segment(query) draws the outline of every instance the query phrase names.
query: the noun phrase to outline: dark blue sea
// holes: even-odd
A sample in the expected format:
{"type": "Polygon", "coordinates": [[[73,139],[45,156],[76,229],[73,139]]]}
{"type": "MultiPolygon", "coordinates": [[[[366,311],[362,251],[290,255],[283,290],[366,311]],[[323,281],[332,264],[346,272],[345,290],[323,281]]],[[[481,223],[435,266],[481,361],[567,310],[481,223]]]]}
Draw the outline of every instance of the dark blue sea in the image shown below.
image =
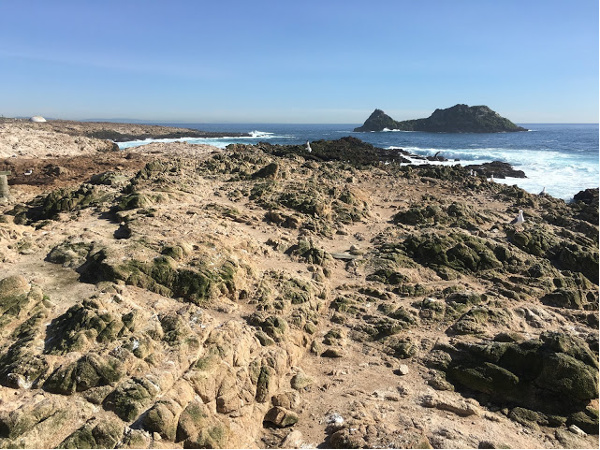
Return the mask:
{"type": "MultiPolygon", "coordinates": [[[[532,193],[538,193],[545,187],[549,195],[569,200],[578,192],[587,188],[599,187],[599,124],[518,124],[530,130],[526,132],[481,134],[469,133],[458,134],[392,131],[357,133],[351,131],[361,124],[165,124],[161,125],[180,126],[207,131],[250,133],[251,137],[229,137],[213,139],[181,139],[193,143],[209,144],[222,148],[231,143],[257,143],[262,141],[277,144],[299,144],[321,139],[338,139],[345,136],[353,136],[382,148],[399,148],[421,156],[433,155],[438,152],[451,161],[442,164],[467,164],[497,161],[507,162],[527,175],[526,179],[509,179],[496,181],[511,184],[515,184],[532,193]]],[[[122,149],[145,144],[149,141],[134,141],[118,144],[122,149]]]]}

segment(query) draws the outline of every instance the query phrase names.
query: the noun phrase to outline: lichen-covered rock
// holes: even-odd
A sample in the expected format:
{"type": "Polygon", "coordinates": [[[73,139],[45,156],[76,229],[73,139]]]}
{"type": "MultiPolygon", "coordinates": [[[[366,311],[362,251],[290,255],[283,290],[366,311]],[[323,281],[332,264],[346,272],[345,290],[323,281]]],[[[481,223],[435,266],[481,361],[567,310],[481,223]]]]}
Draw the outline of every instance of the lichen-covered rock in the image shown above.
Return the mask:
{"type": "Polygon", "coordinates": [[[410,235],[403,244],[404,250],[418,262],[433,269],[446,267],[460,272],[469,273],[498,268],[502,267],[502,263],[497,258],[489,244],[481,239],[463,234],[453,233],[447,236],[436,234],[410,235]]]}
{"type": "Polygon", "coordinates": [[[577,411],[590,400],[598,396],[598,365],[597,358],[589,349],[585,342],[562,333],[544,332],[539,339],[520,342],[458,343],[455,348],[446,349],[450,355],[450,362],[438,367],[446,372],[449,380],[456,385],[487,394],[492,398],[501,401],[507,401],[532,409],[551,413],[571,410],[577,411]]]}
{"type": "Polygon", "coordinates": [[[87,256],[93,247],[91,243],[81,242],[70,242],[66,241],[56,246],[47,254],[46,260],[53,263],[62,265],[65,267],[76,268],[81,266],[86,260],[87,256]]]}
{"type": "Polygon", "coordinates": [[[38,402],[26,404],[15,410],[0,416],[0,437],[3,438],[13,439],[25,433],[33,428],[38,424],[48,419],[57,413],[56,407],[55,403],[48,399],[45,399],[38,402]]]}
{"type": "Polygon", "coordinates": [[[128,284],[152,291],[164,296],[175,297],[182,297],[187,301],[198,304],[206,302],[219,292],[224,292],[228,294],[235,292],[235,276],[238,266],[234,261],[226,261],[216,269],[210,269],[204,264],[198,264],[194,267],[182,267],[170,256],[162,255],[155,258],[150,262],[142,262],[134,259],[123,261],[113,256],[104,248],[90,253],[85,264],[79,268],[83,281],[93,282],[104,281],[116,281],[121,280],[128,284]]]}
{"type": "Polygon", "coordinates": [[[331,255],[326,251],[313,245],[311,241],[302,239],[300,239],[297,244],[290,247],[286,252],[286,254],[297,256],[308,264],[325,265],[327,262],[332,260],[331,255]]]}
{"type": "Polygon", "coordinates": [[[273,179],[277,178],[279,171],[279,165],[276,163],[270,163],[252,174],[252,178],[258,178],[273,179]]]}
{"type": "Polygon", "coordinates": [[[174,441],[176,437],[177,426],[178,422],[178,415],[181,411],[181,407],[175,402],[170,400],[156,402],[146,413],[142,419],[142,425],[144,429],[153,432],[159,433],[162,438],[174,441]]]}
{"type": "Polygon", "coordinates": [[[34,222],[45,220],[55,220],[61,212],[72,212],[104,202],[108,201],[112,198],[112,194],[100,191],[91,185],[83,185],[78,189],[74,190],[62,189],[54,191],[47,195],[38,197],[28,204],[29,207],[23,212],[18,212],[14,219],[19,222],[27,221],[34,222]]]}
{"type": "Polygon", "coordinates": [[[109,312],[105,306],[98,299],[89,299],[71,307],[62,315],[53,320],[47,329],[49,338],[46,342],[45,351],[49,353],[63,354],[73,351],[82,351],[95,341],[100,343],[114,341],[125,326],[120,315],[109,312]]]}
{"type": "MultiPolygon", "coordinates": [[[[13,297],[18,297],[24,295],[28,293],[30,289],[30,285],[24,277],[20,275],[16,275],[14,276],[10,276],[0,280],[0,297],[1,305],[4,305],[7,299],[13,297]]],[[[7,307],[1,311],[3,314],[7,307]]]]}
{"type": "Polygon", "coordinates": [[[573,424],[588,434],[597,435],[599,430],[599,411],[590,406],[588,406],[585,410],[574,413],[568,418],[568,423],[569,425],[573,424]]]}
{"type": "Polygon", "coordinates": [[[139,416],[148,406],[159,391],[158,385],[154,382],[147,378],[142,378],[134,377],[118,386],[104,401],[103,405],[106,409],[114,411],[123,421],[130,422],[139,416]]]}
{"type": "Polygon", "coordinates": [[[253,326],[259,327],[270,337],[277,342],[280,342],[284,340],[289,329],[289,326],[286,320],[278,316],[273,315],[269,316],[261,313],[256,313],[248,318],[248,323],[253,326]]]}
{"type": "MultiPolygon", "coordinates": [[[[11,337],[14,341],[9,345],[5,352],[0,354],[0,382],[4,385],[18,389],[27,389],[31,387],[36,387],[44,381],[48,374],[50,366],[45,357],[41,353],[40,348],[43,342],[43,324],[47,317],[47,311],[43,304],[39,304],[28,311],[24,307],[21,312],[29,312],[29,318],[23,322],[16,328],[11,337]]],[[[5,313],[1,317],[5,319],[10,318],[9,314],[5,313]]]]}
{"type": "Polygon", "coordinates": [[[206,406],[201,403],[195,402],[191,402],[180,415],[176,433],[176,442],[183,442],[183,448],[227,448],[227,444],[230,433],[229,425],[225,418],[218,418],[211,414],[206,406]]]}
{"type": "Polygon", "coordinates": [[[279,406],[275,406],[268,411],[264,418],[264,421],[274,425],[281,428],[292,426],[298,422],[298,417],[295,413],[284,408],[279,406]]]}
{"type": "Polygon", "coordinates": [[[125,372],[122,362],[118,359],[110,355],[101,355],[93,353],[89,353],[77,361],[60,367],[47,379],[44,385],[44,389],[48,391],[65,395],[69,395],[78,392],[85,391],[94,387],[112,384],[117,382],[124,376],[125,372]]]}
{"type": "Polygon", "coordinates": [[[62,442],[61,442],[57,448],[66,449],[75,449],[88,448],[92,449],[115,448],[123,436],[124,426],[116,420],[99,420],[91,423],[87,423],[69,436],[62,442]]]}

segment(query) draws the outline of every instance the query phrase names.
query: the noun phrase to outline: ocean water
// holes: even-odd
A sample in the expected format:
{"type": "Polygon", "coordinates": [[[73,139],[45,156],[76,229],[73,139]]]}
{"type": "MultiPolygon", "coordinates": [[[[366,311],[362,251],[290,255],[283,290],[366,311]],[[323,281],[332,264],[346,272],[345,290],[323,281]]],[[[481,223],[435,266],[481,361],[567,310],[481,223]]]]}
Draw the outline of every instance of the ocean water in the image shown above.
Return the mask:
{"type": "MultiPolygon", "coordinates": [[[[392,131],[357,133],[352,131],[357,124],[204,124],[165,124],[161,125],[181,126],[207,131],[251,133],[251,137],[232,137],[201,139],[196,138],[182,139],[191,143],[208,144],[223,148],[232,143],[257,143],[262,141],[277,144],[298,144],[321,139],[338,139],[345,136],[353,136],[378,147],[403,149],[420,156],[431,156],[438,153],[451,161],[435,164],[478,164],[497,160],[509,163],[515,168],[525,171],[526,179],[507,178],[496,182],[515,184],[532,193],[540,193],[545,186],[548,194],[569,201],[578,192],[587,188],[599,187],[599,124],[518,124],[530,130],[526,132],[481,134],[469,133],[458,134],[392,131]]],[[[121,149],[146,144],[147,140],[118,143],[121,149]]],[[[166,139],[158,141],[169,142],[176,140],[166,139]]]]}

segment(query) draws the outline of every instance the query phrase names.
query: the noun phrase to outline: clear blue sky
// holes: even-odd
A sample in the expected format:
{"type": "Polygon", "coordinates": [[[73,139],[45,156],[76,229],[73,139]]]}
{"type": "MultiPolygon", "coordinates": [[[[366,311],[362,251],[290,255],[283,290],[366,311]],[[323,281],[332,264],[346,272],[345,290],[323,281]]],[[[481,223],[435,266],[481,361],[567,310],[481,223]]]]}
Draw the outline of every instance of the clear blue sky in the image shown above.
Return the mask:
{"type": "Polygon", "coordinates": [[[57,0],[0,0],[0,114],[9,117],[39,115],[65,119],[110,118],[197,122],[253,122],[362,123],[375,107],[400,120],[429,116],[435,108],[446,108],[455,104],[486,105],[515,122],[598,122],[599,98],[598,0],[443,0],[245,1],[57,0]]]}

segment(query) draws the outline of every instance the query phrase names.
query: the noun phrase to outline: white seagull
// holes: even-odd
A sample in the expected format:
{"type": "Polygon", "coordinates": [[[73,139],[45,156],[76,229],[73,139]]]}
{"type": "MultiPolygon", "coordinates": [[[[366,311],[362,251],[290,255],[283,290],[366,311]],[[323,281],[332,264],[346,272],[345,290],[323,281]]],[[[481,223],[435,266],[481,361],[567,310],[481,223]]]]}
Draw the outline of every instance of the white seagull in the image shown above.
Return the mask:
{"type": "Polygon", "coordinates": [[[311,153],[312,151],[309,141],[307,141],[306,145],[306,149],[308,153],[311,153]]]}
{"type": "Polygon", "coordinates": [[[34,170],[31,169],[27,170],[25,173],[24,171],[24,175],[28,176],[31,175],[32,175],[33,171],[34,170]]]}
{"type": "Polygon", "coordinates": [[[524,217],[523,216],[523,210],[519,210],[517,217],[510,222],[511,225],[518,226],[522,225],[525,221],[524,217]]]}

